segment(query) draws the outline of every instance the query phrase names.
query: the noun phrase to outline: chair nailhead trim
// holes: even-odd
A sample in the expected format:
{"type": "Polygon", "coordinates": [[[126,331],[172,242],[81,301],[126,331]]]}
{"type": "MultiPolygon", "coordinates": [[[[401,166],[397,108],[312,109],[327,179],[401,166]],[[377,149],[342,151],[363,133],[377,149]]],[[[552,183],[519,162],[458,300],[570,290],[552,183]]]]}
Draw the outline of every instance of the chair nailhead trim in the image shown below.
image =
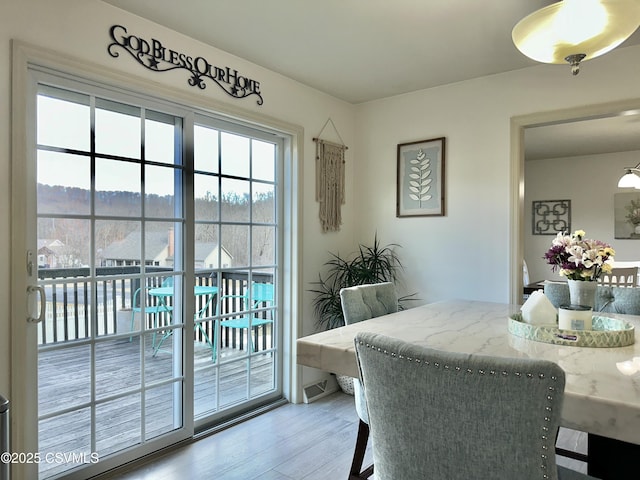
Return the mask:
{"type": "MultiPolygon", "coordinates": [[[[381,348],[360,341],[359,344],[387,355],[418,364],[423,364],[426,366],[432,366],[436,368],[440,368],[440,363],[406,356],[385,350],[381,348]]],[[[543,423],[542,428],[543,433],[540,437],[542,441],[541,447],[542,451],[540,457],[542,461],[540,465],[543,480],[550,478],[546,472],[548,468],[547,462],[548,458],[546,452],[549,451],[549,427],[543,423]]],[[[518,378],[521,378],[545,380],[545,373],[534,374],[530,372],[523,373],[517,371],[512,373],[518,378]]],[[[554,385],[549,385],[547,399],[550,403],[553,401],[555,389],[554,385]]],[[[544,410],[550,414],[553,409],[550,405],[547,405],[544,410]]],[[[551,420],[550,416],[545,416],[542,421],[549,424],[551,420]]],[[[463,369],[457,365],[453,367],[454,372],[459,372],[463,369]]],[[[485,369],[480,368],[476,371],[483,376],[486,372],[485,369]]],[[[473,374],[474,370],[465,367],[465,372],[469,374],[473,374]]],[[[549,378],[553,382],[557,382],[557,376],[553,375],[549,378]]],[[[489,375],[497,375],[496,370],[489,370],[489,375]]],[[[510,372],[502,371],[501,376],[509,376],[510,372]]],[[[444,370],[451,370],[450,366],[445,363],[444,370]]]]}

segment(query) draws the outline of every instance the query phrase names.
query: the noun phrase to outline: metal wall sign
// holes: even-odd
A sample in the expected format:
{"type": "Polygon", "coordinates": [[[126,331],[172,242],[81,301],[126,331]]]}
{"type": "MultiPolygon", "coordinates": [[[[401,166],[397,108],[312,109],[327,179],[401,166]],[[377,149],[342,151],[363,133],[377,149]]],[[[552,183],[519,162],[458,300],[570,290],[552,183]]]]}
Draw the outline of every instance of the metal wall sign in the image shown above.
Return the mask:
{"type": "Polygon", "coordinates": [[[152,71],[163,72],[179,69],[184,69],[191,73],[188,84],[202,89],[206,88],[205,78],[212,80],[229,95],[235,98],[243,98],[253,95],[258,97],[257,104],[262,106],[263,102],[259,82],[239,74],[237,70],[226,67],[219,67],[211,64],[203,57],[195,57],[166,47],[158,40],[154,38],[147,40],[139,36],[129,34],[126,28],[120,25],[113,25],[109,31],[110,36],[113,41],[107,48],[109,54],[115,58],[119,57],[118,46],[130,54],[139,64],[152,71]]]}

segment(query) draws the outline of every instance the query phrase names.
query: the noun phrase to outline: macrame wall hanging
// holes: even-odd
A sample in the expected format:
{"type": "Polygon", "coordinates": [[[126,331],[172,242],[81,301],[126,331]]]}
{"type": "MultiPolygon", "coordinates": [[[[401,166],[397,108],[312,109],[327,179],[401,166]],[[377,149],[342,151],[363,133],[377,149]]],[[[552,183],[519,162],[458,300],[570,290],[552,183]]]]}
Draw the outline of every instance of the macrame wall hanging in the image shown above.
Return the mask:
{"type": "Polygon", "coordinates": [[[320,204],[319,216],[323,232],[338,231],[342,222],[341,215],[341,206],[345,200],[345,152],[347,148],[330,117],[322,128],[317,138],[312,138],[316,145],[316,199],[320,204]],[[338,144],[321,139],[320,136],[330,122],[342,144],[338,144]]]}

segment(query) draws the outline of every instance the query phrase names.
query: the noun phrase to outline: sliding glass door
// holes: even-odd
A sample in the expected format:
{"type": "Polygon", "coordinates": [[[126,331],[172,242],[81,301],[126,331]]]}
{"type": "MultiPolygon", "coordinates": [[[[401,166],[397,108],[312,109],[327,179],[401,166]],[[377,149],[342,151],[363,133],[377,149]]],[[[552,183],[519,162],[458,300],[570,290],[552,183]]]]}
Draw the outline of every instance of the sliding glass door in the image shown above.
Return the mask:
{"type": "Polygon", "coordinates": [[[48,461],[40,462],[40,479],[95,464],[117,453],[126,452],[126,458],[136,457],[136,449],[165,436],[165,443],[188,436],[184,428],[185,381],[183,360],[184,310],[184,235],[182,117],[94,94],[41,83],[37,90],[37,256],[39,285],[46,291],[46,316],[38,328],[38,449],[48,461]]]}
{"type": "Polygon", "coordinates": [[[212,114],[41,72],[34,75],[34,167],[35,197],[26,222],[34,222],[37,238],[28,240],[34,246],[38,280],[45,297],[45,317],[37,326],[37,378],[31,379],[37,390],[38,450],[46,461],[39,462],[39,478],[86,478],[191,436],[200,430],[214,426],[282,396],[280,279],[282,189],[283,139],[272,133],[224,121],[212,114]]]}
{"type": "Polygon", "coordinates": [[[278,366],[280,362],[279,343],[280,318],[278,304],[278,197],[277,166],[282,163],[282,142],[272,135],[198,115],[194,129],[194,248],[197,275],[205,278],[212,277],[218,288],[218,300],[215,310],[197,312],[195,321],[202,332],[212,332],[213,347],[210,352],[199,348],[197,337],[194,349],[194,380],[195,384],[194,415],[199,428],[220,421],[247,407],[280,395],[278,366]]]}

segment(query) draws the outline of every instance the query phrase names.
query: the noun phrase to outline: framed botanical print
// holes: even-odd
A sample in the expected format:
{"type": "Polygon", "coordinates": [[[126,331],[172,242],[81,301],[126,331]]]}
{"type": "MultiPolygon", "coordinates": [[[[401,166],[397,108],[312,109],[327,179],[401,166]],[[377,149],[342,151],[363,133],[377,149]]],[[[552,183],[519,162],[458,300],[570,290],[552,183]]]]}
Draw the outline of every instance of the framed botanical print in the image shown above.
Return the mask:
{"type": "Polygon", "coordinates": [[[614,239],[640,239],[640,192],[619,193],[614,194],[614,239]]]}
{"type": "Polygon", "coordinates": [[[397,147],[397,186],[396,217],[424,216],[443,216],[445,212],[445,150],[446,141],[445,137],[400,144],[397,147]]]}

